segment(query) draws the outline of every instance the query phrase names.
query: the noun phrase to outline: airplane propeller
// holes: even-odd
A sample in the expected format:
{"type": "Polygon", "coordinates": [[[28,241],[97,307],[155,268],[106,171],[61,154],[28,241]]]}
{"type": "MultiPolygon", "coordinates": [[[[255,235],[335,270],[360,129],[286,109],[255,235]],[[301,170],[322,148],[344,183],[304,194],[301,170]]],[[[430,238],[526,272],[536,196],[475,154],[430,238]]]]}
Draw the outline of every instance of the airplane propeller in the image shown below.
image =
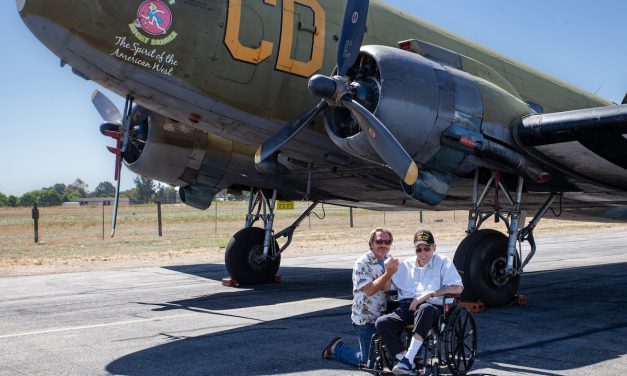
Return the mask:
{"type": "Polygon", "coordinates": [[[369,5],[369,0],[349,0],[346,5],[343,21],[340,40],[338,45],[337,56],[338,76],[345,76],[349,69],[355,62],[359,54],[366,28],[366,23],[369,5]]]}
{"type": "Polygon", "coordinates": [[[326,76],[318,74],[311,77],[308,83],[308,88],[312,94],[322,99],[316,107],[303,113],[294,121],[286,125],[259,147],[255,156],[255,163],[258,164],[270,157],[294,137],[314,118],[329,106],[342,106],[349,110],[353,118],[360,128],[367,136],[369,142],[382,160],[408,185],[413,185],[418,178],[418,169],[416,164],[386,126],[377,119],[373,114],[354,99],[354,89],[346,75],[348,71],[355,63],[360,51],[366,29],[366,23],[369,4],[369,0],[347,0],[337,54],[337,73],[333,76],[326,76]]]}
{"type": "Polygon", "coordinates": [[[107,150],[116,155],[114,178],[116,182],[114,205],[112,220],[112,225],[111,238],[114,237],[116,227],[120,188],[120,178],[123,158],[129,142],[130,128],[130,111],[132,107],[132,99],[127,97],[123,116],[111,100],[104,95],[99,90],[95,90],[92,96],[92,103],[105,122],[99,127],[102,134],[116,139],[116,147],[107,146],[107,150]]]}

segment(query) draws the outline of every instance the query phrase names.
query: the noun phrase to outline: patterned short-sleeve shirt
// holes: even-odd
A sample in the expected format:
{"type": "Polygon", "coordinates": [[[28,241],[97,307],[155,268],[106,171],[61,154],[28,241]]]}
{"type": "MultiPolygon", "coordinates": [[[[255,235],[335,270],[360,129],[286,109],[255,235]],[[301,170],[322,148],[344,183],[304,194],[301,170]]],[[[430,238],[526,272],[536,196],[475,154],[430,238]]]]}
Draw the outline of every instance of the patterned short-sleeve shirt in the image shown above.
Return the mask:
{"type": "Polygon", "coordinates": [[[372,324],[382,315],[386,307],[385,294],[383,291],[379,291],[369,297],[363,289],[367,285],[382,275],[384,271],[382,264],[375,256],[373,252],[369,251],[357,259],[354,265],[352,277],[353,281],[353,298],[351,319],[356,325],[372,324]]]}

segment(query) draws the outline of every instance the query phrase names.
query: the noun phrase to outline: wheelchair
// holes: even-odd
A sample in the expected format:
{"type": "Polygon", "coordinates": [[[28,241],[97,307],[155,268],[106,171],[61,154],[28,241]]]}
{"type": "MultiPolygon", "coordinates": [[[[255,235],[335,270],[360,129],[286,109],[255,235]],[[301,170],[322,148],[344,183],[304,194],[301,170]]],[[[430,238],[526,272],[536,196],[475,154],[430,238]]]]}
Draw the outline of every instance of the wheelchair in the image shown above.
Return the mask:
{"type": "MultiPolygon", "coordinates": [[[[447,296],[444,301],[454,301],[444,304],[444,310],[438,321],[437,326],[431,330],[414,360],[415,367],[415,375],[423,376],[432,375],[437,376],[444,373],[446,367],[453,376],[465,376],[470,370],[476,357],[477,337],[476,323],[472,315],[465,307],[456,304],[456,297],[447,296]]],[[[393,367],[397,360],[394,355],[389,353],[379,334],[375,333],[372,338],[371,347],[371,369],[366,370],[377,376],[390,375],[393,367]]],[[[405,347],[409,347],[413,333],[413,324],[405,327],[401,335],[401,340],[405,347]]],[[[392,312],[398,305],[394,293],[388,292],[388,312],[392,312]]]]}

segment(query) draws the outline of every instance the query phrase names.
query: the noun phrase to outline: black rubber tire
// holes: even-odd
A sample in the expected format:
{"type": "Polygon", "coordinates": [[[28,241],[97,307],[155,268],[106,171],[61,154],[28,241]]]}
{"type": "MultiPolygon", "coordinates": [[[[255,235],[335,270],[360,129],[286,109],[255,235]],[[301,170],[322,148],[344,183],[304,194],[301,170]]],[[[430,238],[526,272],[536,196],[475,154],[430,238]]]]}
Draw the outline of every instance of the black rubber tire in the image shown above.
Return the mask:
{"type": "Polygon", "coordinates": [[[443,334],[444,340],[445,361],[453,376],[464,376],[470,371],[474,363],[476,357],[477,339],[477,333],[475,320],[471,313],[464,308],[458,306],[453,311],[448,318],[448,321],[443,334]]]}
{"type": "Polygon", "coordinates": [[[462,278],[464,289],[460,298],[462,300],[469,301],[473,301],[477,300],[472,291],[471,287],[471,283],[465,277],[465,271],[467,267],[466,263],[467,263],[468,256],[470,253],[470,248],[468,245],[473,238],[470,236],[466,236],[458,246],[454,255],[453,262],[456,268],[460,274],[462,278]]]}
{"type": "MultiPolygon", "coordinates": [[[[470,234],[460,243],[454,258],[454,263],[461,272],[464,286],[464,293],[461,299],[480,300],[488,307],[498,307],[510,304],[513,300],[518,290],[520,282],[520,275],[513,277],[504,277],[504,272],[507,248],[507,236],[498,231],[491,229],[482,229],[470,234]]],[[[515,268],[519,265],[519,259],[516,254],[514,263],[515,268]]]]}
{"type": "MultiPolygon", "coordinates": [[[[254,263],[254,253],[263,252],[264,229],[255,227],[242,229],[233,235],[228,244],[225,251],[225,262],[227,270],[230,276],[240,284],[255,284],[273,282],[280,265],[280,255],[274,260],[268,260],[263,263],[254,263]]],[[[279,249],[275,240],[275,249],[279,249]]]]}

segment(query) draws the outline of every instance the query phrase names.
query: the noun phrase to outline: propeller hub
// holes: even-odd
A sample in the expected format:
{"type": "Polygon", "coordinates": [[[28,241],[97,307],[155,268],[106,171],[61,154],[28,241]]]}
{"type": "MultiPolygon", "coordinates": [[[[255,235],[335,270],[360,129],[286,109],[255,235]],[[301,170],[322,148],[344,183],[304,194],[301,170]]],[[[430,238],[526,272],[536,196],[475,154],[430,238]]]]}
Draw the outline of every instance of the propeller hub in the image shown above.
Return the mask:
{"type": "Polygon", "coordinates": [[[108,131],[120,132],[119,131],[120,126],[118,124],[107,122],[105,122],[100,125],[100,132],[102,135],[109,136],[109,134],[107,134],[107,130],[108,131]]]}
{"type": "Polygon", "coordinates": [[[354,95],[354,99],[365,107],[371,112],[375,112],[374,111],[378,103],[379,95],[379,88],[375,81],[365,81],[361,80],[351,84],[354,95]]]}
{"type": "Polygon", "coordinates": [[[330,77],[318,74],[316,74],[309,79],[308,85],[309,91],[314,95],[321,98],[327,99],[331,99],[335,94],[337,85],[334,79],[330,77]]]}

